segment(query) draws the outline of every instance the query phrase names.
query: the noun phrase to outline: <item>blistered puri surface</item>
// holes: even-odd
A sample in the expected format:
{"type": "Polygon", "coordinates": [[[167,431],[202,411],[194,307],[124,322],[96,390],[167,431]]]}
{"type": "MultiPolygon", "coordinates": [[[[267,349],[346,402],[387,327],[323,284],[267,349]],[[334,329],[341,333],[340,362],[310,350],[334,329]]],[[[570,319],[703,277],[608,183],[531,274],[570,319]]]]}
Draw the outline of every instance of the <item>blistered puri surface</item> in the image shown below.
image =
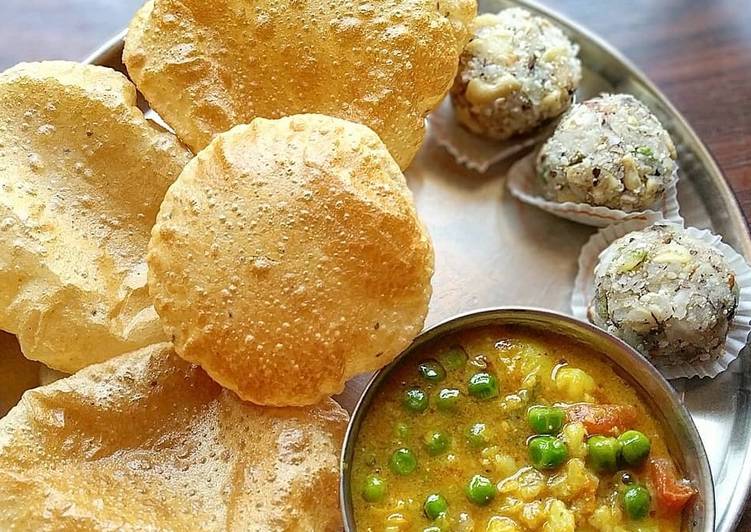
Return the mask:
{"type": "Polygon", "coordinates": [[[406,168],[423,142],[425,115],[438,105],[453,81],[460,52],[469,38],[468,25],[477,11],[475,0],[212,0],[155,0],[146,4],[130,24],[124,55],[129,74],[155,110],[174,128],[180,138],[196,151],[206,146],[214,136],[257,117],[273,118],[302,113],[317,113],[335,116],[367,125],[378,133],[402,168],[406,168]]]}
{"type": "Polygon", "coordinates": [[[68,373],[93,363],[165,339],[148,295],[145,257],[150,231],[165,192],[192,155],[174,136],[151,125],[136,106],[136,89],[123,75],[107,68],[64,62],[21,64],[0,75],[0,329],[16,334],[26,356],[68,373]]]}
{"type": "Polygon", "coordinates": [[[175,355],[169,344],[160,344],[86,368],[71,377],[28,392],[20,404],[0,422],[0,491],[4,497],[0,510],[0,528],[46,531],[81,530],[335,531],[342,529],[338,503],[338,456],[348,415],[330,399],[308,408],[265,409],[245,403],[210,379],[202,370],[175,355]]]}
{"type": "Polygon", "coordinates": [[[432,290],[433,250],[427,231],[417,217],[412,195],[398,166],[377,136],[364,126],[321,115],[301,115],[272,121],[259,119],[220,135],[189,164],[166,195],[148,248],[149,281],[156,308],[180,355],[203,366],[216,380],[246,399],[263,405],[306,405],[341,391],[349,377],[384,366],[412,341],[422,328],[432,290]]]}

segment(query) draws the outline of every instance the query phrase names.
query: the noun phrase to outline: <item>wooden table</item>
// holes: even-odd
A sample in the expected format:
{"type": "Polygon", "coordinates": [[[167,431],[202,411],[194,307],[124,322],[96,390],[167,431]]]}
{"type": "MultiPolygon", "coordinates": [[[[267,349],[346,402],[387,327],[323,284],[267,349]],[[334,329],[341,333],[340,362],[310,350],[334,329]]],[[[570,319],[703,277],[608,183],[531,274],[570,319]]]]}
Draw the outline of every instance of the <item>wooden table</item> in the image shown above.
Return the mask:
{"type": "MultiPolygon", "coordinates": [[[[589,0],[546,0],[546,4],[603,36],[636,63],[667,95],[693,126],[717,159],[737,196],[747,219],[751,219],[751,36],[748,0],[634,0],[627,2],[593,2],[589,0]]],[[[59,59],[81,59],[126,24],[142,0],[0,0],[0,70],[24,60],[59,59]]],[[[739,530],[751,530],[751,506],[749,506],[739,530]]]]}

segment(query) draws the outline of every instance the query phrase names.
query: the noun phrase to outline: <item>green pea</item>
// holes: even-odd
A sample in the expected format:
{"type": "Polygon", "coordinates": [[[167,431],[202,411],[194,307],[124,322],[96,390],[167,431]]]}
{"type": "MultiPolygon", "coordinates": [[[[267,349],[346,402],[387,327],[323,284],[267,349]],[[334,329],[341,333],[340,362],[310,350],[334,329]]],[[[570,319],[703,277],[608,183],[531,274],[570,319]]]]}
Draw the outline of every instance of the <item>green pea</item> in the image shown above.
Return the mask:
{"type": "Polygon", "coordinates": [[[423,505],[425,515],[430,519],[437,519],[440,515],[445,513],[448,508],[448,504],[445,498],[441,494],[434,493],[427,497],[423,505]]]}
{"type": "Polygon", "coordinates": [[[443,381],[446,377],[446,372],[443,366],[439,362],[434,359],[428,359],[419,363],[418,368],[419,374],[425,379],[431,382],[438,382],[443,381]]]}
{"type": "Polygon", "coordinates": [[[404,407],[409,410],[415,412],[424,412],[428,406],[428,396],[421,388],[411,388],[404,393],[403,403],[404,407]]]}
{"type": "Polygon", "coordinates": [[[481,400],[488,400],[497,397],[499,394],[498,386],[496,378],[491,374],[484,372],[474,374],[470,379],[468,389],[469,394],[481,400]]]}
{"type": "Polygon", "coordinates": [[[442,352],[437,356],[444,368],[450,371],[458,370],[466,364],[468,358],[464,349],[460,346],[453,346],[442,352]]]}
{"type": "Polygon", "coordinates": [[[483,506],[489,503],[496,495],[496,487],[488,478],[481,475],[476,475],[471,478],[466,487],[465,492],[468,499],[473,503],[480,506],[483,506]]]}
{"type": "Polygon", "coordinates": [[[648,437],[639,431],[634,430],[630,430],[625,432],[618,437],[618,442],[620,443],[623,460],[628,466],[635,466],[644,461],[649,454],[651,449],[651,443],[648,437]]]}
{"type": "Polygon", "coordinates": [[[649,157],[653,156],[653,151],[650,147],[644,146],[638,146],[635,151],[640,154],[649,157]]]}
{"type": "Polygon", "coordinates": [[[413,472],[417,466],[417,460],[413,452],[407,448],[399,448],[391,456],[389,465],[393,472],[399,475],[407,475],[413,472]]]}
{"type": "Polygon", "coordinates": [[[590,465],[597,471],[615,472],[618,467],[618,460],[620,455],[621,449],[620,443],[615,438],[602,436],[593,436],[587,440],[588,457],[590,465]]]}
{"type": "Polygon", "coordinates": [[[362,491],[362,496],[365,501],[370,502],[380,502],[386,496],[387,486],[385,480],[377,475],[372,474],[366,477],[362,491]]]}
{"type": "Polygon", "coordinates": [[[466,432],[466,438],[471,447],[478,448],[485,448],[489,444],[492,437],[490,429],[483,423],[475,423],[468,428],[466,432]]]}
{"type": "Polygon", "coordinates": [[[453,411],[457,409],[460,398],[460,391],[457,389],[444,388],[439,391],[436,400],[436,406],[439,410],[446,411],[453,411]]]}
{"type": "Polygon", "coordinates": [[[633,520],[640,520],[647,516],[650,508],[651,498],[649,491],[643,486],[639,485],[630,485],[623,490],[622,495],[622,503],[625,511],[629,518],[633,520]]]}
{"type": "Polygon", "coordinates": [[[397,422],[394,428],[394,432],[396,436],[402,439],[408,437],[411,431],[409,426],[404,422],[397,422]]]}
{"type": "Polygon", "coordinates": [[[534,406],[529,409],[527,415],[529,424],[533,431],[538,434],[547,434],[554,435],[560,432],[564,424],[566,415],[564,410],[556,407],[534,406]]]}
{"type": "Polygon", "coordinates": [[[568,450],[566,444],[562,441],[550,435],[544,435],[531,438],[528,443],[528,452],[531,463],[537,470],[547,470],[554,469],[561,465],[568,457],[568,450]]]}
{"type": "Polygon", "coordinates": [[[423,442],[429,455],[435,456],[444,452],[450,447],[450,437],[441,431],[432,431],[424,436],[423,442]]]}

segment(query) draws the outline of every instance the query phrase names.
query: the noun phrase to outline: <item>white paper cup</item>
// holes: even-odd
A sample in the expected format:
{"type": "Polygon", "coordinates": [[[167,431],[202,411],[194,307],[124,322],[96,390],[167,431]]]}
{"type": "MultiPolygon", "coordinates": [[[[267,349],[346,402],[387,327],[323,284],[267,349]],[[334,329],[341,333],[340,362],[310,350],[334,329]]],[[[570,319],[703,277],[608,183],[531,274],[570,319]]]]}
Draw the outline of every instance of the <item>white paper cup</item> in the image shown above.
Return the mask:
{"type": "Polygon", "coordinates": [[[533,146],[542,142],[552,134],[556,123],[548,124],[530,134],[513,138],[505,141],[492,140],[472,133],[463,127],[456,119],[450,96],[447,96],[440,105],[428,118],[430,132],[435,141],[449,152],[459,164],[477,172],[484,173],[493,165],[519,154],[533,146]]]}
{"type": "Polygon", "coordinates": [[[677,195],[678,174],[676,169],[664,196],[659,204],[654,209],[632,212],[581,203],[567,202],[560,203],[545,199],[540,192],[536,168],[536,160],[538,151],[535,150],[512,165],[508,174],[507,185],[512,195],[523,202],[537,207],[560,217],[582,224],[598,227],[603,227],[628,220],[646,220],[653,216],[658,215],[667,220],[675,222],[682,222],[677,195]]]}
{"type": "MultiPolygon", "coordinates": [[[[718,359],[708,361],[666,366],[656,361],[655,365],[667,379],[699,377],[704,378],[713,378],[727,369],[731,362],[737,358],[740,352],[746,345],[751,327],[751,269],[742,256],[729,246],[721,241],[721,237],[713,234],[710,231],[689,227],[685,229],[689,235],[708,244],[722,254],[733,271],[740,290],[738,306],[733,321],[730,325],[724,351],[718,359]]],[[[581,250],[578,264],[579,268],[572,295],[571,304],[572,314],[581,319],[588,319],[588,309],[595,290],[594,272],[601,254],[612,242],[633,231],[641,230],[659,221],[666,221],[656,214],[645,219],[633,220],[605,227],[594,234],[581,250]]],[[[683,223],[668,222],[683,227],[683,223]]]]}

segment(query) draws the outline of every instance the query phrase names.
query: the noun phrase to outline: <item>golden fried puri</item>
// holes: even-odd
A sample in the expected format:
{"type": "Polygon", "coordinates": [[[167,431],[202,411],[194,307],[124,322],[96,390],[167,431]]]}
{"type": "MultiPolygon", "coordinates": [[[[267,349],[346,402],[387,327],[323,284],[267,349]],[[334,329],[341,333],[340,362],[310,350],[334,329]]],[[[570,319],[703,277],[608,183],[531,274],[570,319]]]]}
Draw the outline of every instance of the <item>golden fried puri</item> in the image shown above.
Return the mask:
{"type": "Polygon", "coordinates": [[[18,335],[24,355],[66,373],[165,338],[147,291],[145,255],[149,234],[164,193],[192,155],[172,135],[151,125],[136,106],[136,88],[122,75],[110,69],[65,62],[20,64],[0,74],[0,328],[18,335]]]}
{"type": "Polygon", "coordinates": [[[204,148],[214,136],[256,117],[273,118],[302,113],[320,113],[363,123],[378,133],[402,168],[407,167],[423,141],[425,115],[435,108],[449,89],[458,66],[458,58],[469,38],[468,25],[478,9],[475,0],[218,0],[154,0],[145,4],[130,24],[123,58],[131,77],[153,107],[194,151],[204,148]]]}
{"type": "Polygon", "coordinates": [[[19,405],[0,421],[0,530],[126,530],[333,531],[341,528],[338,504],[338,455],[348,417],[330,398],[317,406],[295,409],[268,409],[241,402],[233,393],[223,389],[201,370],[178,357],[165,342],[86,368],[73,376],[28,392],[19,405]]]}
{"type": "Polygon", "coordinates": [[[149,283],[155,306],[181,357],[200,364],[212,377],[247,400],[266,405],[304,405],[341,391],[348,377],[384,366],[406,347],[423,326],[430,296],[434,256],[428,234],[417,217],[411,195],[401,171],[379,138],[367,127],[322,115],[300,115],[277,120],[258,119],[219,136],[186,167],[166,195],[148,248],[149,283]]]}
{"type": "Polygon", "coordinates": [[[25,391],[39,385],[39,373],[42,365],[26,358],[22,355],[18,342],[14,336],[0,331],[0,418],[16,405],[25,391]]]}

